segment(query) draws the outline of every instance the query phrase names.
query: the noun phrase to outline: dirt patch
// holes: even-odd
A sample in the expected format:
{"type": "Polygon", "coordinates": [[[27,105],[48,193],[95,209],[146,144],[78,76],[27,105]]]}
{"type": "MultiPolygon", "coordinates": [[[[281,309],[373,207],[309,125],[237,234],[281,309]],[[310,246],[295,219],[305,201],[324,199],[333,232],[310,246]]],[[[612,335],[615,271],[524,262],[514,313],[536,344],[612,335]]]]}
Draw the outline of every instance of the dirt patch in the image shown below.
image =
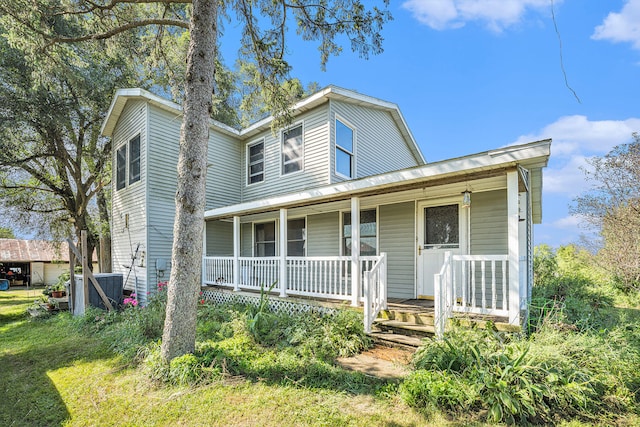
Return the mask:
{"type": "Polygon", "coordinates": [[[337,363],[343,368],[361,372],[368,375],[386,379],[397,379],[405,377],[410,371],[408,366],[413,352],[394,348],[377,345],[372,348],[360,354],[350,357],[337,359],[337,363]]]}

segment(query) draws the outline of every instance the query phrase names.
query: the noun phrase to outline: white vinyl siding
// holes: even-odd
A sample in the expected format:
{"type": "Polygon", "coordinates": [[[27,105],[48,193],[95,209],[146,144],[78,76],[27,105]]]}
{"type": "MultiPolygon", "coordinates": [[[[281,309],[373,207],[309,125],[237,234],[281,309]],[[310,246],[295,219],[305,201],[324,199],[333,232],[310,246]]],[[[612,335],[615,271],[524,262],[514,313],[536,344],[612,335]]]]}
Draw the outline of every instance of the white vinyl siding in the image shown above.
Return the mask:
{"type": "MultiPolygon", "coordinates": [[[[297,118],[302,125],[302,137],[304,141],[304,171],[299,173],[282,174],[282,165],[281,132],[273,133],[270,129],[266,130],[246,142],[251,143],[260,138],[264,138],[265,144],[264,171],[264,181],[259,185],[246,185],[247,179],[246,173],[235,174],[236,179],[240,175],[242,182],[242,201],[246,202],[299,191],[328,184],[329,182],[327,164],[329,140],[328,103],[301,115],[297,118]]],[[[246,165],[247,150],[243,148],[243,164],[246,165]]]]}
{"type": "MultiPolygon", "coordinates": [[[[419,165],[419,160],[414,157],[409,145],[414,143],[405,140],[398,127],[393,120],[389,112],[369,107],[365,107],[350,103],[332,100],[330,103],[332,131],[334,135],[336,131],[335,124],[335,119],[342,119],[357,129],[357,137],[354,161],[355,179],[419,165]]],[[[330,155],[332,182],[339,182],[347,179],[336,172],[336,150],[332,149],[330,155]]]]}
{"type": "Polygon", "coordinates": [[[383,205],[379,207],[379,238],[380,252],[387,253],[387,270],[388,298],[415,298],[415,207],[414,201],[389,205],[383,205]]]}
{"type": "MultiPolygon", "coordinates": [[[[114,273],[122,273],[125,279],[129,276],[124,288],[133,290],[137,287],[142,301],[146,302],[146,269],[138,266],[139,261],[135,263],[136,267],[132,269],[130,275],[128,267],[132,265],[132,257],[137,246],[140,252],[147,251],[147,206],[146,201],[147,181],[146,177],[147,117],[147,106],[145,102],[132,100],[127,103],[120,116],[112,137],[114,147],[128,147],[129,141],[139,135],[140,140],[140,181],[133,185],[124,187],[112,193],[112,221],[111,225],[112,241],[112,264],[114,273]]],[[[114,153],[114,163],[117,159],[117,149],[114,153]]],[[[125,148],[125,158],[129,148],[125,148]]]]}
{"type": "Polygon", "coordinates": [[[253,256],[253,223],[241,223],[241,247],[240,256],[245,257],[249,257],[253,256]]]}

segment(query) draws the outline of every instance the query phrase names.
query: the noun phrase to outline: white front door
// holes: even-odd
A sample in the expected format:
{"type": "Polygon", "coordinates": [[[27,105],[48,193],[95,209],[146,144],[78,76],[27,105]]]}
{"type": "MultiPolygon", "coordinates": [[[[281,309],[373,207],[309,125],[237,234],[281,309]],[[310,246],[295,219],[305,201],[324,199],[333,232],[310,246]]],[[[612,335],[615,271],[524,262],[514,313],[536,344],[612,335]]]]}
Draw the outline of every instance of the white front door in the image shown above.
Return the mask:
{"type": "Polygon", "coordinates": [[[418,237],[417,264],[418,278],[417,283],[417,298],[434,298],[434,274],[438,273],[443,265],[445,252],[450,251],[454,254],[462,254],[467,253],[467,209],[462,207],[459,202],[451,200],[450,204],[446,201],[432,202],[418,202],[417,223],[418,237]]]}

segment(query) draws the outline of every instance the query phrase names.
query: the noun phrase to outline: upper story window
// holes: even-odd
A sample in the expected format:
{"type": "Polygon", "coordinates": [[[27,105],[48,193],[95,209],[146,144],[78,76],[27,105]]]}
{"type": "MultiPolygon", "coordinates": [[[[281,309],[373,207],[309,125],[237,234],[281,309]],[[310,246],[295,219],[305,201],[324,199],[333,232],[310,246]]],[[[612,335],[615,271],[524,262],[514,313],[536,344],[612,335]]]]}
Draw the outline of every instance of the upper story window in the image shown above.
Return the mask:
{"type": "Polygon", "coordinates": [[[286,174],[302,170],[303,168],[304,146],[302,132],[302,124],[301,124],[284,131],[283,130],[282,137],[283,142],[282,149],[282,174],[286,174]]]}
{"type": "MultiPolygon", "coordinates": [[[[364,210],[360,212],[360,256],[373,256],[377,255],[377,213],[375,208],[371,210],[364,210]]],[[[351,212],[343,212],[343,228],[342,232],[343,248],[343,254],[346,256],[351,256],[352,238],[351,212]]]]}
{"type": "Polygon", "coordinates": [[[305,256],[306,246],[306,221],[304,218],[288,220],[287,227],[287,255],[292,256],[305,256]]]}
{"type": "Polygon", "coordinates": [[[247,151],[248,152],[247,159],[247,183],[251,184],[264,181],[264,141],[259,141],[248,146],[247,151]]]}
{"type": "Polygon", "coordinates": [[[127,145],[125,144],[117,150],[116,159],[116,190],[119,190],[125,187],[126,183],[126,165],[127,149],[127,145]]]}
{"type": "Polygon", "coordinates": [[[267,257],[276,255],[276,231],[275,222],[269,222],[265,223],[260,223],[254,224],[255,251],[254,256],[259,257],[267,257]]]}
{"type": "Polygon", "coordinates": [[[348,126],[338,119],[336,119],[336,145],[335,168],[336,173],[349,178],[353,178],[354,161],[354,132],[352,128],[348,126]]]}
{"type": "Polygon", "coordinates": [[[141,172],[140,163],[141,159],[140,142],[140,135],[138,135],[129,141],[129,184],[135,183],[140,180],[140,170],[141,172]]]}

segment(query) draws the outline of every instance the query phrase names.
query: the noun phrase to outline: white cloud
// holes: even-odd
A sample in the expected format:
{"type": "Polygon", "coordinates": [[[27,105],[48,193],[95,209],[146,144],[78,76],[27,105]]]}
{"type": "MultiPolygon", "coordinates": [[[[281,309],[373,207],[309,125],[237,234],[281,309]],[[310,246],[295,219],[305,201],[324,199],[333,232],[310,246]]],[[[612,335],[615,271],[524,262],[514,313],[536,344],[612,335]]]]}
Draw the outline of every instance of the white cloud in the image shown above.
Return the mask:
{"type": "Polygon", "coordinates": [[[614,146],[631,142],[632,138],[631,134],[640,130],[640,118],[632,118],[625,120],[613,120],[591,121],[585,116],[579,115],[560,117],[557,121],[546,126],[539,132],[532,134],[520,136],[515,143],[517,144],[552,138],[551,154],[549,165],[544,173],[544,193],[562,195],[572,198],[588,190],[590,184],[585,179],[583,168],[588,168],[587,159],[594,156],[601,156],[609,152],[614,146]]]}
{"type": "MultiPolygon", "coordinates": [[[[528,9],[548,9],[550,5],[549,0],[407,0],[401,6],[410,11],[418,21],[434,29],[439,30],[462,27],[469,21],[482,21],[492,30],[498,32],[519,22],[528,9]]],[[[563,0],[556,0],[557,4],[563,0]]]]}
{"type": "Polygon", "coordinates": [[[627,2],[619,13],[611,12],[604,20],[602,24],[596,27],[592,38],[598,40],[608,40],[614,42],[630,42],[635,49],[640,49],[640,0],[628,0],[627,2]]]}
{"type": "Polygon", "coordinates": [[[549,138],[553,138],[552,149],[552,156],[565,157],[572,157],[577,154],[586,155],[600,155],[608,152],[616,145],[631,142],[631,133],[640,131],[640,118],[631,118],[624,120],[613,120],[591,121],[585,116],[578,115],[560,117],[557,121],[546,126],[539,133],[520,136],[515,143],[522,143],[549,138]]]}

